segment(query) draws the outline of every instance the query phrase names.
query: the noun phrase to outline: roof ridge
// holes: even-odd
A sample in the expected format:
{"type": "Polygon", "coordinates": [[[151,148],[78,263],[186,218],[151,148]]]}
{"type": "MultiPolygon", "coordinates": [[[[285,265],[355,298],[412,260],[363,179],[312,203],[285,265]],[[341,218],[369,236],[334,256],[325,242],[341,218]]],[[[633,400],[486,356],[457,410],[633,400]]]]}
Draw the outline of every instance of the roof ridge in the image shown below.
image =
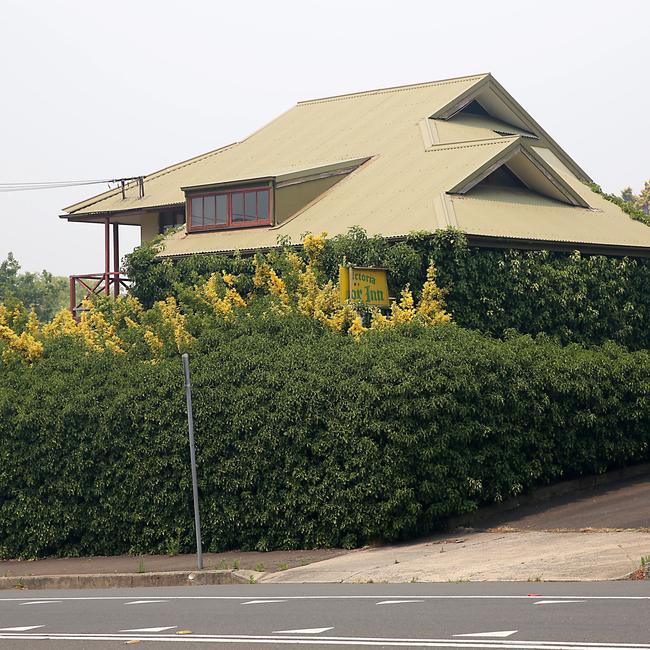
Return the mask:
{"type": "Polygon", "coordinates": [[[523,137],[519,135],[515,135],[511,136],[506,136],[495,138],[487,138],[479,140],[473,140],[455,142],[451,143],[437,144],[431,146],[425,149],[426,152],[445,150],[477,147],[482,146],[486,146],[498,143],[510,143],[517,140],[519,140],[523,137]]]}
{"type": "Polygon", "coordinates": [[[324,102],[333,101],[337,101],[350,98],[375,94],[382,94],[438,85],[447,85],[469,80],[478,80],[489,75],[491,73],[480,73],[480,74],[457,77],[447,79],[388,87],[364,91],[360,91],[299,101],[296,105],[298,106],[324,102]]]}

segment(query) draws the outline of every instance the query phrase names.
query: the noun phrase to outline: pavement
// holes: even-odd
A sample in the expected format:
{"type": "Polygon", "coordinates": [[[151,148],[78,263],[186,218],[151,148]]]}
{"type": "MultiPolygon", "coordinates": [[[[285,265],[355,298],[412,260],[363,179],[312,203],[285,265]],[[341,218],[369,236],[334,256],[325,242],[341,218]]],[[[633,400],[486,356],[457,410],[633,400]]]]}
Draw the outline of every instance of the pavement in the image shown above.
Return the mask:
{"type": "Polygon", "coordinates": [[[169,648],[169,644],[233,645],[239,648],[278,647],[422,647],[512,650],[650,650],[650,590],[646,581],[606,583],[546,583],[534,586],[518,583],[366,585],[239,585],[211,587],[128,590],[9,592],[0,596],[0,649],[25,650],[38,646],[54,650],[105,649],[140,643],[151,649],[169,648]]]}
{"type": "MultiPolygon", "coordinates": [[[[138,574],[164,572],[190,572],[196,569],[196,556],[192,554],[174,555],[132,555],[61,558],[49,558],[34,560],[0,560],[0,576],[10,577],[31,576],[94,574],[138,574]]],[[[280,571],[327,559],[349,552],[341,549],[316,549],[308,550],[259,552],[249,552],[235,551],[223,553],[203,553],[204,569],[213,570],[254,570],[266,572],[280,571]]]]}

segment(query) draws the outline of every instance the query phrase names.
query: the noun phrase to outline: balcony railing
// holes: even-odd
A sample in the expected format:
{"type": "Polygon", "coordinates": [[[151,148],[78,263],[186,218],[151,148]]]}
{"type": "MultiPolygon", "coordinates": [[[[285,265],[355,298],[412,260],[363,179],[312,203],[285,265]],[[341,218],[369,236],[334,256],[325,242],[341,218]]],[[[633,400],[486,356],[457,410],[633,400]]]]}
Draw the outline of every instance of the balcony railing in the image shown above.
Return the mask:
{"type": "Polygon", "coordinates": [[[85,309],[82,302],[87,298],[102,294],[117,297],[128,290],[131,281],[118,271],[109,272],[81,275],[73,275],[69,277],[70,285],[70,309],[74,317],[78,318],[85,309]]]}

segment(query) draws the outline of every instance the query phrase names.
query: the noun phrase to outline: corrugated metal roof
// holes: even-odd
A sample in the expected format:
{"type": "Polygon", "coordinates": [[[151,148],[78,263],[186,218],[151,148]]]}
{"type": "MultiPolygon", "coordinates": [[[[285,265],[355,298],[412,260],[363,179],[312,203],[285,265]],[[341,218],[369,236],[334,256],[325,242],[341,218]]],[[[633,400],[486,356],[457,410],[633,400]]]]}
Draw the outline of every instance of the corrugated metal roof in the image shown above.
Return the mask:
{"type": "Polygon", "coordinates": [[[395,238],[416,230],[432,230],[453,222],[469,234],[564,242],[590,242],[626,246],[650,246],[650,228],[632,220],[616,206],[602,199],[576,178],[577,165],[541,130],[532,133],[539,139],[524,138],[528,147],[543,159],[549,176],[558,176],[593,209],[572,206],[540,196],[478,186],[462,197],[445,194],[479,169],[489,166],[502,152],[531,133],[517,126],[517,136],[500,136],[494,131],[504,120],[459,113],[448,120],[432,119],[440,143],[424,142],[422,123],[460,97],[469,97],[474,87],[486,89],[486,74],[302,102],[243,141],[145,177],[145,196],[138,199],[136,187],[122,200],[120,192],[106,193],[67,209],[74,217],[184,203],[183,187],[234,182],[255,178],[280,176],[368,158],[367,162],[279,226],[195,233],[177,233],[167,238],[163,256],[274,247],[279,236],[297,243],[305,232],[343,233],[357,224],[371,233],[395,238]]]}
{"type": "Polygon", "coordinates": [[[482,76],[464,78],[314,100],[300,103],[243,141],[165,169],[144,178],[145,197],[139,199],[137,187],[132,187],[123,200],[118,189],[66,208],[66,212],[79,215],[100,212],[114,212],[126,209],[155,207],[164,204],[183,203],[184,197],[181,187],[242,180],[249,178],[277,175],[343,161],[387,153],[398,144],[399,134],[408,128],[414,114],[424,117],[476,83],[482,76]]]}

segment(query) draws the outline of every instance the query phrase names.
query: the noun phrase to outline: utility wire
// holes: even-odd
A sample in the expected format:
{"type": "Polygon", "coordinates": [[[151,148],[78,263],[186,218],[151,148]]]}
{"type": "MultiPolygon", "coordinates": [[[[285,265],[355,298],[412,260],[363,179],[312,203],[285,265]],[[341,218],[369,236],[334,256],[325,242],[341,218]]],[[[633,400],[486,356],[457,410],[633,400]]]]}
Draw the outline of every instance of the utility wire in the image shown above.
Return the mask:
{"type": "Polygon", "coordinates": [[[13,192],[39,190],[83,186],[97,184],[103,184],[120,183],[126,181],[136,180],[138,177],[130,177],[132,178],[114,179],[90,180],[66,181],[25,182],[4,183],[0,183],[0,193],[5,192],[13,192]]]}

